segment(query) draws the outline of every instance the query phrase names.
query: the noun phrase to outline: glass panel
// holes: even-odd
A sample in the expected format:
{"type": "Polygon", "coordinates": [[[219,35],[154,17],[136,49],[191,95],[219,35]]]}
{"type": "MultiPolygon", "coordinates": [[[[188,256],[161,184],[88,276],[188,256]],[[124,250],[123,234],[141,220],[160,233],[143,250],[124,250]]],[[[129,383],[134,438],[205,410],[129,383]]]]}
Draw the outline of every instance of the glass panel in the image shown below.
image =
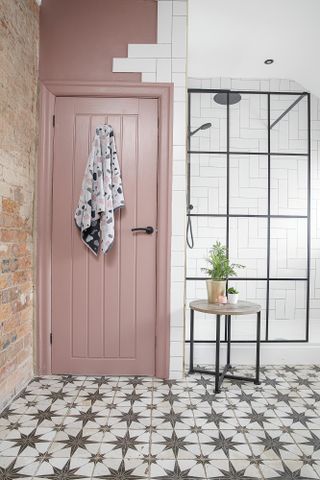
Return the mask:
{"type": "Polygon", "coordinates": [[[226,185],[226,155],[200,155],[192,154],[190,159],[191,163],[190,196],[190,201],[193,206],[192,213],[213,214],[226,214],[226,200],[227,196],[226,185]]]}
{"type": "Polygon", "coordinates": [[[269,340],[301,340],[305,339],[306,331],[306,299],[307,283],[303,281],[286,281],[270,281],[269,314],[269,340]]]}
{"type": "Polygon", "coordinates": [[[270,221],[270,277],[280,278],[289,277],[305,278],[307,275],[307,219],[287,218],[272,218],[270,221]]]}
{"type": "Polygon", "coordinates": [[[307,215],[307,183],[308,161],[308,157],[273,156],[271,159],[271,176],[270,180],[271,210],[271,214],[276,215],[307,215]]]}
{"type": "Polygon", "coordinates": [[[268,152],[268,130],[267,95],[251,94],[241,93],[241,98],[240,102],[230,106],[230,151],[268,152]]]}
{"type": "Polygon", "coordinates": [[[230,156],[230,188],[229,192],[230,214],[267,214],[268,210],[268,157],[252,155],[248,156],[240,155],[242,156],[230,156]]]}
{"type": "Polygon", "coordinates": [[[191,217],[194,239],[194,248],[192,249],[187,248],[187,276],[192,277],[203,277],[207,275],[201,271],[201,268],[206,267],[206,258],[213,243],[220,240],[224,245],[226,242],[226,219],[221,217],[191,217]]]}
{"type": "Polygon", "coordinates": [[[190,110],[190,114],[191,132],[192,132],[204,124],[211,123],[211,127],[204,130],[200,130],[190,137],[190,146],[191,150],[202,151],[226,151],[227,145],[226,137],[227,123],[226,106],[217,104],[213,99],[215,93],[191,93],[190,110]]]}
{"type": "MultiPolygon", "coordinates": [[[[239,299],[245,301],[250,301],[258,304],[262,306],[261,317],[261,339],[264,339],[265,332],[266,310],[266,281],[237,281],[231,280],[228,285],[230,287],[235,287],[239,292],[239,299]]],[[[256,315],[245,315],[241,316],[234,316],[232,324],[232,340],[254,340],[256,337],[256,315]]]]}
{"type": "Polygon", "coordinates": [[[239,263],[247,267],[238,271],[238,276],[245,277],[251,277],[264,278],[267,274],[267,218],[230,218],[230,249],[229,247],[230,260],[234,263],[239,263]]]}
{"type": "MultiPolygon", "coordinates": [[[[290,110],[276,125],[271,128],[270,132],[271,152],[292,153],[303,153],[307,154],[308,144],[308,132],[307,97],[305,96],[301,101],[290,110]]],[[[271,95],[270,100],[270,114],[271,124],[283,114],[298,98],[301,94],[293,95],[283,95],[271,95]]]]}

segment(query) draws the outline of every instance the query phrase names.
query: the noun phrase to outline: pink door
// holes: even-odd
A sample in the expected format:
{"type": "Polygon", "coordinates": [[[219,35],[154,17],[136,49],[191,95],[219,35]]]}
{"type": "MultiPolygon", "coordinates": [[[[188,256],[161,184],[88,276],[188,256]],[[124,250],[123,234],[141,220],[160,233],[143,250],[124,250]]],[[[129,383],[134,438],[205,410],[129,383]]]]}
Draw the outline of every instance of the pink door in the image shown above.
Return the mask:
{"type": "Polygon", "coordinates": [[[154,375],[155,369],[156,272],[157,224],[157,155],[158,145],[157,116],[157,100],[130,98],[73,98],[57,97],[54,148],[53,185],[52,282],[52,373],[127,375],[154,375]],[[77,204],[89,150],[96,126],[108,122],[114,129],[121,170],[126,207],[116,213],[116,228],[115,241],[110,251],[104,256],[95,257],[83,243],[74,222],[74,211],[77,204]],[[131,228],[153,226],[156,232],[151,234],[132,232],[131,228]]]}

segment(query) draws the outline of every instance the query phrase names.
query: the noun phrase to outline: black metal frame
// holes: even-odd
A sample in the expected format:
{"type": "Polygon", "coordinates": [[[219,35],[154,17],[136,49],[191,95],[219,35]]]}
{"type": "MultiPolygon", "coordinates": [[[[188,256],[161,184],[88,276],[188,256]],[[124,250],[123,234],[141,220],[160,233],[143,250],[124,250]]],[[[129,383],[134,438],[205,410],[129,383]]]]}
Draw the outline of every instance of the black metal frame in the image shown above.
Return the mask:
{"type": "Polygon", "coordinates": [[[256,344],[256,354],[255,377],[250,377],[231,374],[228,373],[232,367],[231,364],[231,343],[233,343],[231,339],[231,315],[225,315],[225,326],[227,349],[227,359],[226,364],[222,372],[220,372],[220,344],[222,343],[220,338],[221,320],[221,315],[216,315],[216,340],[215,363],[215,371],[211,371],[206,369],[194,368],[194,363],[193,359],[194,355],[194,309],[190,307],[190,341],[189,364],[189,374],[198,373],[210,374],[215,376],[215,393],[220,393],[220,388],[225,377],[226,378],[249,382],[254,382],[254,384],[259,385],[260,383],[260,359],[261,327],[261,311],[256,312],[257,317],[256,340],[254,341],[256,344]]]}
{"type": "MultiPolygon", "coordinates": [[[[226,218],[226,240],[227,252],[229,249],[229,240],[230,218],[267,218],[267,274],[265,278],[259,278],[253,277],[249,278],[243,277],[230,278],[229,280],[246,281],[266,281],[266,323],[265,338],[260,342],[281,343],[301,343],[309,341],[309,308],[310,286],[310,258],[311,250],[310,219],[311,197],[310,187],[311,183],[311,117],[310,92],[294,92],[242,90],[206,89],[189,88],[188,93],[188,132],[190,132],[191,122],[191,94],[196,93],[208,93],[213,94],[221,92],[226,93],[228,99],[231,92],[234,93],[267,96],[268,114],[268,152],[230,151],[230,106],[228,101],[226,106],[227,120],[227,138],[226,151],[199,151],[190,149],[190,135],[187,137],[187,221],[189,226],[192,217],[219,217],[226,218]],[[268,163],[268,213],[264,215],[255,214],[231,214],[229,210],[230,170],[230,155],[253,155],[266,156],[268,163]],[[295,278],[291,277],[279,278],[270,277],[270,224],[272,218],[290,218],[297,219],[301,218],[307,220],[307,276],[295,278]],[[306,281],[306,317],[305,338],[294,340],[275,340],[269,339],[269,311],[270,281],[306,281]],[[307,215],[271,215],[271,209],[270,181],[271,175],[271,160],[272,156],[299,156],[307,158],[307,215]],[[227,185],[227,202],[225,214],[210,214],[192,213],[190,184],[191,178],[191,154],[226,155],[227,185]],[[305,97],[307,98],[307,153],[295,152],[271,152],[271,129],[296,105],[305,97]],[[299,96],[272,124],[270,117],[270,104],[272,95],[299,96]]],[[[216,343],[216,340],[195,340],[194,343],[216,343]]],[[[207,277],[190,277],[186,276],[186,280],[205,280],[207,277]]],[[[234,343],[252,343],[252,340],[233,340],[234,343]]],[[[227,342],[227,326],[225,332],[225,338],[223,342],[227,342]]],[[[185,343],[191,343],[187,339],[185,343]]]]}

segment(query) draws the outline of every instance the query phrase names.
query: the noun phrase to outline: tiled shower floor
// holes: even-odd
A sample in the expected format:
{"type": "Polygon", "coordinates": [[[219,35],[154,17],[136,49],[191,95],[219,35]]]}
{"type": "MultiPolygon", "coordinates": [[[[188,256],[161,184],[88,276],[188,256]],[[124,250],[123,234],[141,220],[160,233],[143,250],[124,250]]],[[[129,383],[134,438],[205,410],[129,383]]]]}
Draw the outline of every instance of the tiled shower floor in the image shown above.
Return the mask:
{"type": "MultiPolygon", "coordinates": [[[[212,377],[193,375],[182,381],[162,381],[157,379],[133,377],[87,377],[55,376],[35,378],[20,396],[0,415],[0,480],[27,478],[59,479],[63,480],[84,478],[130,480],[148,479],[242,479],[320,479],[320,366],[263,367],[261,386],[225,382],[222,393],[214,396],[212,377]]],[[[248,368],[237,368],[243,373],[250,373],[248,368]]]]}

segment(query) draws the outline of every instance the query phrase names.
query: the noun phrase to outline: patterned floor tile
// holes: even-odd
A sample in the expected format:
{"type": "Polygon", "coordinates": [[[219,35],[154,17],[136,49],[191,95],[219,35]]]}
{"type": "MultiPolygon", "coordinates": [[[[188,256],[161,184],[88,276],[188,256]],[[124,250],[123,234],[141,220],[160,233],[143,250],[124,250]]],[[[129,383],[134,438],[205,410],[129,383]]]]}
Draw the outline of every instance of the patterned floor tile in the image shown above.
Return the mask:
{"type": "Polygon", "coordinates": [[[94,463],[90,462],[87,458],[71,457],[73,458],[53,458],[48,461],[42,463],[39,468],[34,478],[51,479],[66,479],[70,480],[77,479],[86,479],[91,478],[94,468],[94,463]]]}
{"type": "Polygon", "coordinates": [[[150,468],[148,464],[141,461],[141,459],[132,458],[128,459],[122,459],[106,458],[101,462],[97,463],[94,469],[93,476],[96,480],[137,480],[150,478],[149,475],[150,468]]]}
{"type": "Polygon", "coordinates": [[[258,467],[252,464],[247,460],[231,459],[233,460],[218,460],[210,461],[205,467],[208,479],[227,480],[251,480],[262,479],[263,477],[258,467]]]}
{"type": "Polygon", "coordinates": [[[66,458],[75,456],[85,458],[89,457],[93,454],[98,453],[103,439],[104,433],[99,431],[98,429],[85,428],[80,430],[71,428],[65,428],[64,431],[58,431],[52,443],[49,448],[48,452],[54,457],[66,458]]]}
{"type": "Polygon", "coordinates": [[[274,480],[278,479],[289,480],[313,480],[319,478],[316,471],[312,466],[306,465],[299,461],[264,461],[260,466],[263,475],[266,480],[274,480]]]}
{"type": "Polygon", "coordinates": [[[35,457],[47,451],[56,434],[54,430],[42,427],[22,427],[16,430],[12,430],[0,444],[0,456],[9,457],[35,457]]]}
{"type": "Polygon", "coordinates": [[[110,458],[141,458],[150,452],[150,433],[143,430],[130,429],[126,430],[118,429],[120,430],[112,429],[112,431],[105,433],[103,439],[100,452],[106,455],[110,458]]]}
{"type": "Polygon", "coordinates": [[[301,455],[301,451],[291,435],[287,433],[284,433],[280,430],[261,430],[256,432],[252,431],[248,434],[246,434],[247,438],[254,455],[261,458],[263,460],[279,460],[283,459],[294,460],[299,460],[299,456],[301,455]]]}
{"type": "Polygon", "coordinates": [[[41,461],[35,457],[27,457],[19,456],[15,457],[7,456],[0,456],[0,478],[6,480],[16,479],[23,478],[32,478],[37,471],[40,465],[41,461]]]}
{"type": "MultiPolygon", "coordinates": [[[[208,374],[189,375],[183,380],[162,380],[149,377],[47,376],[34,378],[18,397],[0,415],[0,480],[27,479],[49,479],[64,480],[81,479],[154,480],[223,479],[234,480],[267,479],[320,479],[320,366],[262,366],[261,371],[261,385],[233,380],[225,381],[220,395],[214,394],[214,377],[208,374]]],[[[243,375],[254,375],[253,367],[235,367],[233,373],[243,375]]]]}
{"type": "Polygon", "coordinates": [[[122,408],[112,409],[108,418],[107,424],[112,428],[119,429],[125,429],[129,428],[136,429],[146,428],[151,422],[151,409],[147,409],[149,408],[128,405],[122,408]]]}
{"type": "Polygon", "coordinates": [[[298,429],[300,430],[292,430],[291,435],[299,447],[302,451],[304,455],[312,457],[315,460],[320,460],[320,430],[298,429]]]}
{"type": "Polygon", "coordinates": [[[201,452],[199,442],[198,435],[187,430],[177,430],[172,429],[168,430],[158,430],[152,433],[151,454],[156,456],[157,458],[166,459],[172,459],[176,458],[183,459],[193,459],[196,455],[200,455],[201,452]]]}
{"type": "Polygon", "coordinates": [[[205,470],[203,466],[195,461],[190,459],[184,460],[170,459],[165,460],[159,460],[154,464],[151,465],[150,472],[150,477],[154,480],[168,480],[173,479],[190,480],[201,480],[206,478],[205,470]]]}
{"type": "Polygon", "coordinates": [[[277,414],[277,408],[268,408],[268,405],[264,406],[254,406],[256,407],[248,406],[239,406],[235,411],[236,416],[241,426],[242,426],[249,430],[254,430],[262,428],[265,429],[279,429],[283,424],[281,420],[277,414]]]}
{"type": "Polygon", "coordinates": [[[251,455],[251,451],[244,435],[233,430],[208,430],[198,434],[202,453],[211,460],[218,459],[232,459],[245,460],[251,455]]]}

